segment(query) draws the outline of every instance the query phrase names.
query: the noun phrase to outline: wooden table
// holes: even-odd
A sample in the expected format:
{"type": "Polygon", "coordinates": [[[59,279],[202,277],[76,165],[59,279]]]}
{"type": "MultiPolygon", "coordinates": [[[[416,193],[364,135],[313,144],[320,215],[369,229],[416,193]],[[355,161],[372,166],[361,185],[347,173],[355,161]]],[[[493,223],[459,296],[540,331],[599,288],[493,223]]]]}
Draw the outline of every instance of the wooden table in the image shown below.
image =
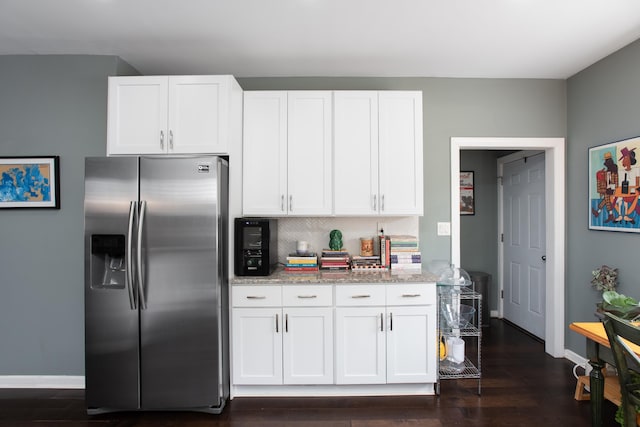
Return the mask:
{"type": "MultiPolygon", "coordinates": [[[[604,398],[604,376],[602,372],[606,362],[615,367],[614,359],[604,327],[602,322],[575,322],[570,324],[570,329],[586,337],[587,338],[586,345],[587,355],[590,364],[593,368],[590,373],[590,403],[593,427],[602,427],[602,406],[604,398]]],[[[635,353],[640,355],[640,346],[629,343],[630,346],[635,353]]]]}

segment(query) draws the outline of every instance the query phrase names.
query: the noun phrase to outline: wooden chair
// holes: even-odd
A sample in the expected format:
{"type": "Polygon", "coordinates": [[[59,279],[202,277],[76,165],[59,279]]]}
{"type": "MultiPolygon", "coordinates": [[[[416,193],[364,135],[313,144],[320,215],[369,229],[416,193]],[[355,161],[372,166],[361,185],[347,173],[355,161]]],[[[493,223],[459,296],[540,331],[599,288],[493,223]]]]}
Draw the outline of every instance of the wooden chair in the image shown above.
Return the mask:
{"type": "Polygon", "coordinates": [[[640,406],[640,384],[638,380],[638,372],[640,372],[640,359],[624,340],[640,346],[640,327],[635,326],[629,322],[609,313],[604,313],[603,324],[608,337],[614,358],[619,379],[621,398],[621,406],[624,412],[624,427],[636,427],[636,406],[640,406]]]}

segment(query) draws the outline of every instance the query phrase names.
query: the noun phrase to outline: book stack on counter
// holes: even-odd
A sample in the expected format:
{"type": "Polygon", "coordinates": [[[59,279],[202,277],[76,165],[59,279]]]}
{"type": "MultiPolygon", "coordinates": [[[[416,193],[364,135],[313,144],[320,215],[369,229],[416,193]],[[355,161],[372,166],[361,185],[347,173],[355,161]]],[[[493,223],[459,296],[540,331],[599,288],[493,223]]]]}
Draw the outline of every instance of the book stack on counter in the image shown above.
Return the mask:
{"type": "Polygon", "coordinates": [[[302,255],[295,253],[291,253],[286,259],[287,262],[284,269],[289,272],[296,272],[300,273],[307,272],[318,272],[318,259],[316,253],[309,253],[302,255]]]}
{"type": "Polygon", "coordinates": [[[421,272],[421,253],[419,250],[419,246],[417,237],[408,235],[392,235],[387,237],[389,240],[389,258],[391,270],[396,272],[417,273],[421,272]]]}
{"type": "Polygon", "coordinates": [[[348,252],[343,250],[336,251],[327,249],[322,250],[320,268],[320,269],[327,271],[344,271],[350,269],[350,257],[348,252]]]}
{"type": "Polygon", "coordinates": [[[381,256],[365,256],[353,255],[351,258],[351,269],[354,271],[373,271],[377,270],[386,269],[381,263],[381,256]]]}

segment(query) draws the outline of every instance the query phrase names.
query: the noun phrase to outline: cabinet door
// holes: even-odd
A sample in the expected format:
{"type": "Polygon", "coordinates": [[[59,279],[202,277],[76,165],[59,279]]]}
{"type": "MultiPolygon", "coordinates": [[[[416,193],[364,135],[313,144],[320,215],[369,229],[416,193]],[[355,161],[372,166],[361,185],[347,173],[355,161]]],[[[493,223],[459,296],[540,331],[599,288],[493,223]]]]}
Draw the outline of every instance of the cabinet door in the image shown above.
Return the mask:
{"type": "Polygon", "coordinates": [[[339,215],[364,215],[377,214],[379,208],[378,179],[378,94],[374,91],[336,91],[334,95],[334,214],[339,215]]]}
{"type": "Polygon", "coordinates": [[[437,373],[436,350],[437,339],[436,334],[436,309],[435,305],[403,307],[397,306],[387,307],[387,383],[422,383],[435,382],[437,373]]]}
{"type": "Polygon", "coordinates": [[[331,131],[332,127],[331,118],[331,91],[297,91],[288,93],[288,194],[288,215],[330,215],[332,211],[332,200],[331,131]]]}
{"type": "Polygon", "coordinates": [[[227,153],[227,140],[223,131],[228,122],[229,88],[229,82],[227,76],[169,76],[168,98],[169,111],[168,120],[168,152],[180,154],[185,153],[227,153]]]}
{"type": "Polygon", "coordinates": [[[234,308],[232,317],[233,323],[232,341],[233,345],[233,384],[256,385],[262,384],[277,385],[282,384],[282,317],[280,308],[234,308]]]}
{"type": "Polygon", "coordinates": [[[287,184],[287,93],[283,91],[244,92],[243,157],[243,215],[267,215],[278,216],[286,215],[288,203],[287,184]]]}
{"type": "Polygon", "coordinates": [[[381,307],[337,307],[336,315],[336,384],[386,384],[386,377],[384,315],[385,309],[381,307]]]}
{"type": "Polygon", "coordinates": [[[168,80],[166,76],[137,76],[133,77],[108,77],[108,119],[107,154],[161,154],[166,152],[168,143],[167,126],[167,107],[168,97],[167,84],[168,80]]]}
{"type": "Polygon", "coordinates": [[[414,91],[383,91],[378,94],[379,121],[380,215],[423,215],[423,168],[422,93],[414,91]]]}
{"type": "Polygon", "coordinates": [[[284,384],[333,384],[333,311],[331,307],[315,308],[307,308],[284,308],[283,361],[284,371],[283,376],[284,384]]]}

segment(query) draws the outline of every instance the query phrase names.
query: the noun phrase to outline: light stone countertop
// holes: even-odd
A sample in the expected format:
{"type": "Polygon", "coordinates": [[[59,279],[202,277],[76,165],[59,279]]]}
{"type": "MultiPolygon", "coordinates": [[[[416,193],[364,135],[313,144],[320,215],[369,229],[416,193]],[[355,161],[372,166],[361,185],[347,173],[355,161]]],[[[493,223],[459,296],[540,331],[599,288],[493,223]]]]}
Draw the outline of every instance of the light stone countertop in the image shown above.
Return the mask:
{"type": "Polygon", "coordinates": [[[373,271],[355,272],[350,270],[346,271],[320,271],[316,273],[308,273],[286,272],[282,267],[278,267],[270,276],[237,276],[229,279],[230,285],[254,285],[258,284],[271,285],[294,284],[338,284],[379,283],[383,284],[388,283],[435,283],[438,278],[436,275],[425,270],[420,273],[403,273],[386,270],[380,271],[373,271]]]}

